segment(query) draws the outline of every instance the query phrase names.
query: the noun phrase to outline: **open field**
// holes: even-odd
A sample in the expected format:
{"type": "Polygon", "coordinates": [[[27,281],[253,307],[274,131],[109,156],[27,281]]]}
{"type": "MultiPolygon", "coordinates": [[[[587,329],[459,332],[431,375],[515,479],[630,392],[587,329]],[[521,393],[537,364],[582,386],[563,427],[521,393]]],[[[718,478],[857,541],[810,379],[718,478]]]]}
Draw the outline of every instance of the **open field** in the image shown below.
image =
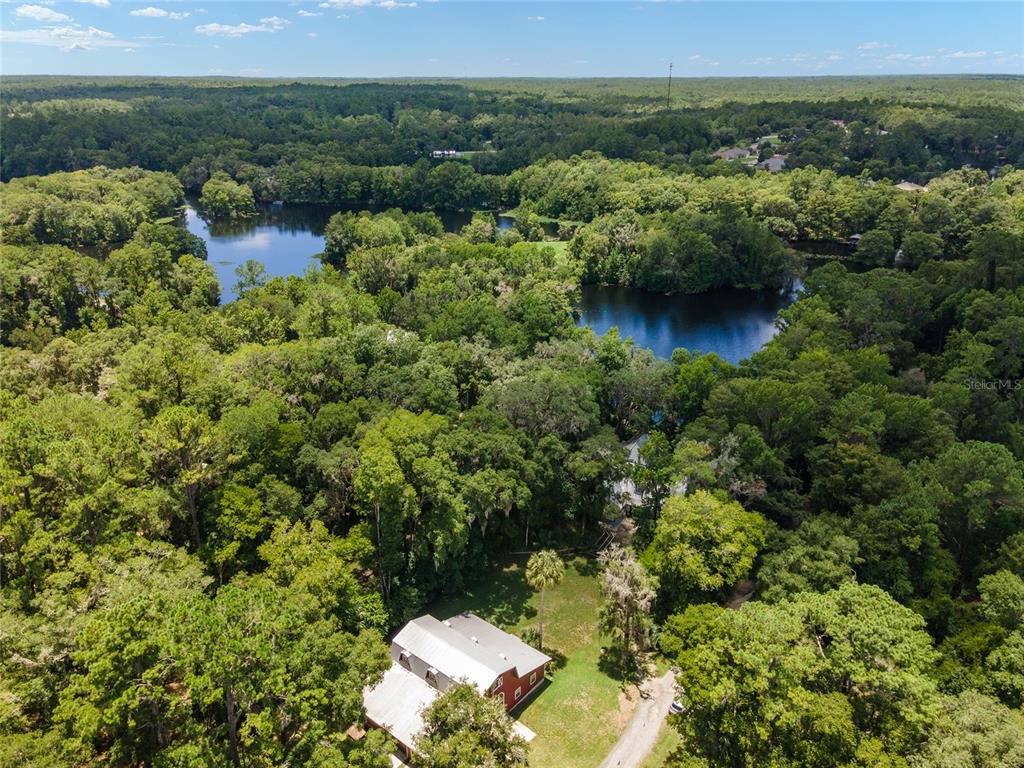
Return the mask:
{"type": "MultiPolygon", "coordinates": [[[[555,658],[545,686],[513,714],[538,735],[531,745],[530,768],[594,768],[614,744],[632,714],[634,699],[621,691],[619,682],[599,669],[601,642],[596,626],[599,595],[595,563],[579,558],[568,565],[564,582],[546,594],[545,637],[546,652],[555,658]]],[[[537,625],[539,597],[525,584],[522,566],[512,565],[495,572],[491,578],[454,599],[441,600],[429,609],[439,619],[468,609],[514,633],[537,625]]]]}

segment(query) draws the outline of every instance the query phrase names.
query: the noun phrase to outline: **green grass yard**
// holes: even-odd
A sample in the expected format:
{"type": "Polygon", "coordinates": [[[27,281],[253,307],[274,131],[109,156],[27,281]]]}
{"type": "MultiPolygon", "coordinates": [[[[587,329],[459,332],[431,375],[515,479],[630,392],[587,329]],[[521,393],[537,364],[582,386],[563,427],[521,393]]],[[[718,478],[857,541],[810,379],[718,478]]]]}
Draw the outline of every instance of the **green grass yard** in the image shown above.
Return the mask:
{"type": "Polygon", "coordinates": [[[568,249],[569,241],[547,240],[542,242],[543,245],[552,248],[555,252],[557,263],[563,264],[568,257],[568,249]]]}
{"type": "MultiPolygon", "coordinates": [[[[595,768],[614,744],[631,717],[635,701],[635,688],[624,694],[619,682],[599,669],[601,642],[597,628],[597,614],[600,597],[596,568],[593,562],[581,558],[567,564],[564,582],[546,594],[544,650],[556,660],[549,667],[548,679],[543,688],[512,714],[538,735],[531,744],[530,768],[595,768]]],[[[499,569],[458,597],[440,600],[431,607],[431,614],[442,619],[465,610],[471,611],[510,632],[517,633],[538,623],[539,596],[526,585],[521,564],[499,569]]]]}

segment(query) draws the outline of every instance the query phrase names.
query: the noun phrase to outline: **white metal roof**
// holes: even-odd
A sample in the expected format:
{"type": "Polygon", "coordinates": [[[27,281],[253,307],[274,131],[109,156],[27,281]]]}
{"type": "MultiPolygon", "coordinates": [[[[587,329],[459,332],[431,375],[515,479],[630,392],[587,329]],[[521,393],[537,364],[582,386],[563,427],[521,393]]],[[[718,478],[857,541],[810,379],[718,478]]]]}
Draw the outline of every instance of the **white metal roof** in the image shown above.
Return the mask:
{"type": "Polygon", "coordinates": [[[482,693],[486,693],[498,676],[510,669],[513,664],[486,650],[466,636],[428,614],[408,622],[394,638],[394,643],[453,680],[465,679],[472,684],[482,693]]]}
{"type": "Polygon", "coordinates": [[[464,613],[452,617],[442,624],[448,626],[467,638],[486,653],[491,654],[505,670],[514,667],[518,678],[552,660],[547,655],[525,643],[519,638],[504,631],[475,615],[470,613],[464,613]]]}
{"type": "Polygon", "coordinates": [[[629,461],[634,464],[643,464],[645,463],[639,453],[640,448],[642,448],[650,438],[649,433],[644,433],[622,445],[627,453],[629,461]]]}
{"type": "Polygon", "coordinates": [[[374,688],[364,691],[364,704],[367,716],[372,721],[385,729],[406,746],[412,747],[417,736],[423,727],[422,713],[437,697],[438,691],[414,674],[394,662],[390,669],[386,671],[383,680],[374,688]]]}

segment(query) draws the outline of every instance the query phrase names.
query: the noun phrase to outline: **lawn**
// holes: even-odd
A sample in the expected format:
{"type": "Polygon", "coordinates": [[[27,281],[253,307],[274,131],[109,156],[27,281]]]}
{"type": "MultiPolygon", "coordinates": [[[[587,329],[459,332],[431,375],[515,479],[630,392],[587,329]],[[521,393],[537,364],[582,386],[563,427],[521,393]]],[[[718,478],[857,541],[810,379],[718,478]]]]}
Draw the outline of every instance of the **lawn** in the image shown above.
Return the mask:
{"type": "MultiPolygon", "coordinates": [[[[595,768],[612,747],[631,716],[636,694],[624,695],[619,682],[601,671],[599,665],[601,642],[597,628],[597,612],[600,599],[596,563],[580,558],[568,564],[564,581],[546,595],[545,626],[545,651],[556,660],[549,667],[548,679],[543,688],[512,714],[537,734],[531,745],[530,768],[595,768]]],[[[489,578],[455,598],[442,600],[431,606],[431,613],[441,619],[467,609],[514,633],[537,624],[539,597],[525,584],[522,565],[512,565],[498,570],[489,578]]]]}

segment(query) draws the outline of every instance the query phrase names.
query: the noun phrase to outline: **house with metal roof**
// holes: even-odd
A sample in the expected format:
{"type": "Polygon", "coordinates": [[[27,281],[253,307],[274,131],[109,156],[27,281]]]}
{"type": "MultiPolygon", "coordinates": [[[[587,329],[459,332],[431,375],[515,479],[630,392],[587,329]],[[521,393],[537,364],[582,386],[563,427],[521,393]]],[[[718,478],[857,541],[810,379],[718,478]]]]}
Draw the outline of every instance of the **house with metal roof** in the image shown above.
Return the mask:
{"type": "MultiPolygon", "coordinates": [[[[611,502],[627,514],[632,510],[642,506],[645,501],[645,494],[637,487],[630,471],[624,476],[613,482],[611,486],[611,502]]],[[[623,444],[622,447],[626,454],[628,463],[633,466],[645,466],[646,462],[640,452],[650,438],[650,433],[644,433],[623,444]]],[[[678,481],[669,490],[670,495],[681,495],[686,493],[686,481],[678,481]]]]}
{"type": "Polygon", "coordinates": [[[552,659],[514,636],[467,611],[442,622],[429,614],[410,621],[395,636],[391,644],[392,665],[380,683],[364,692],[364,706],[368,723],[390,732],[407,755],[411,757],[416,739],[423,726],[422,713],[438,695],[457,682],[468,682],[482,694],[500,698],[508,712],[538,690],[544,679],[546,665],[552,659]]]}
{"type": "Polygon", "coordinates": [[[779,154],[775,154],[770,157],[762,161],[757,164],[758,167],[771,173],[779,173],[784,169],[787,157],[786,155],[779,154]]]}
{"type": "Polygon", "coordinates": [[[727,161],[731,161],[748,157],[751,153],[750,149],[741,147],[734,147],[732,148],[724,148],[717,151],[712,154],[713,157],[727,161]]]}

